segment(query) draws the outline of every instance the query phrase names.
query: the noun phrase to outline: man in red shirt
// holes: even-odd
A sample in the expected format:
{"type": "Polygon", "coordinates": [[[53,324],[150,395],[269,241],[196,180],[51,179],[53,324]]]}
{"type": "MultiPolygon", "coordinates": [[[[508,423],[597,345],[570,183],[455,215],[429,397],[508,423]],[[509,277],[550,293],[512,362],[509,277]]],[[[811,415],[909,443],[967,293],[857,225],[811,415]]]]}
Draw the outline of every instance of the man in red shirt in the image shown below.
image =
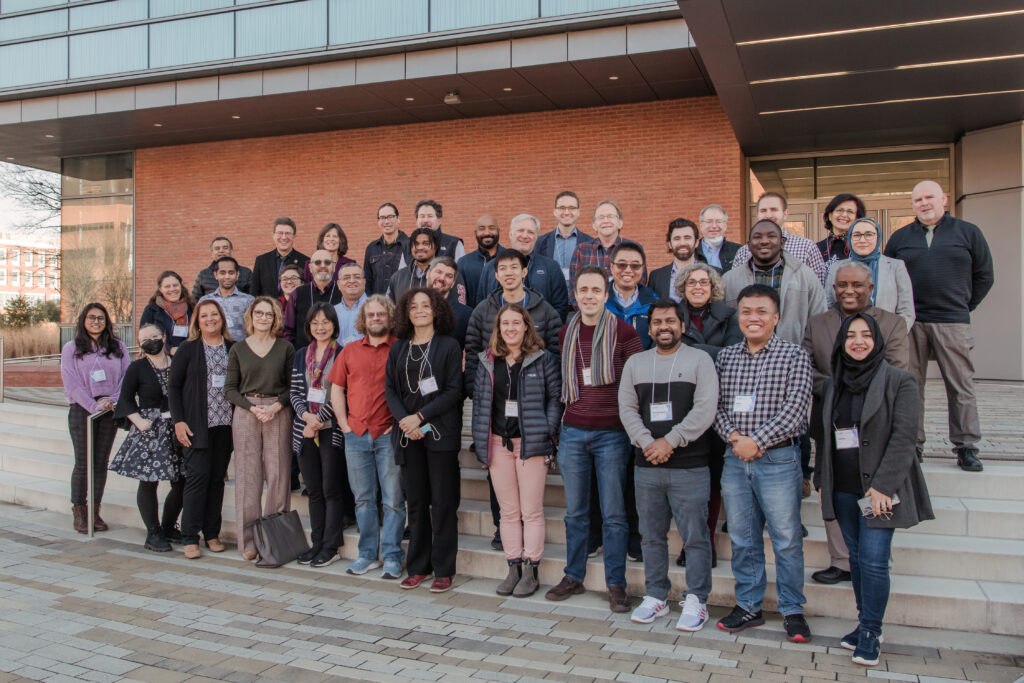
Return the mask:
{"type": "Polygon", "coordinates": [[[390,439],[393,419],[385,400],[385,368],[390,348],[395,339],[391,334],[394,317],[394,304],[387,296],[376,294],[367,298],[357,314],[355,328],[363,337],[346,345],[335,361],[329,376],[332,403],[337,421],[344,434],[349,479],[356,502],[356,517],[360,533],[358,546],[359,556],[347,569],[349,574],[360,575],[380,567],[383,558],[382,578],[399,579],[402,573],[403,552],[401,544],[405,521],[405,499],[390,439]],[[378,480],[380,485],[383,513],[383,527],[378,517],[377,502],[378,480]]]}

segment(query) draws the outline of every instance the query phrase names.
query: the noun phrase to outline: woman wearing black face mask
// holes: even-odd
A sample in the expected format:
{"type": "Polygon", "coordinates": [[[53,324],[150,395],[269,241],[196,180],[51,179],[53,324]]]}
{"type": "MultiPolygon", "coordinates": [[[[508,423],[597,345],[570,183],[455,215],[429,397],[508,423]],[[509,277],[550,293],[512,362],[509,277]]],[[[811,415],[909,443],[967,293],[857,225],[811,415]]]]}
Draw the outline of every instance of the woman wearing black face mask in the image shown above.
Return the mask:
{"type": "Polygon", "coordinates": [[[173,534],[176,521],[182,507],[184,480],[182,474],[180,450],[173,437],[167,395],[170,358],[165,347],[165,334],[155,323],[144,323],[139,329],[138,338],[142,352],[141,357],[130,364],[125,374],[114,416],[119,423],[129,429],[129,434],[109,466],[110,471],[138,480],[137,504],[147,530],[145,548],[159,553],[173,550],[167,536],[173,534]],[[159,519],[157,489],[159,481],[171,481],[171,489],[164,503],[163,524],[159,519]]]}

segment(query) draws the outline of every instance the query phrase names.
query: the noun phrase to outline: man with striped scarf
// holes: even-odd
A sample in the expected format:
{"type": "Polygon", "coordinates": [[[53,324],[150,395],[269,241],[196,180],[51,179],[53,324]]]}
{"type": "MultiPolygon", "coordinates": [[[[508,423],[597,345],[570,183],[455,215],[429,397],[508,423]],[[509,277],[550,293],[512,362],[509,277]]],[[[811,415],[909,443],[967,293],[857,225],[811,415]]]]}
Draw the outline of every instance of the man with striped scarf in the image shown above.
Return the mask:
{"type": "Polygon", "coordinates": [[[601,267],[585,266],[580,269],[574,282],[578,313],[571,317],[559,336],[562,365],[562,400],[566,407],[558,447],[558,464],[564,480],[567,561],[563,580],[546,594],[546,599],[560,601],[584,592],[583,582],[586,574],[591,472],[595,470],[602,515],[605,577],[609,593],[609,604],[613,612],[629,612],[630,605],[626,590],[625,570],[628,530],[624,500],[627,469],[631,453],[630,442],[619,418],[618,385],[626,359],[643,350],[638,334],[628,323],[618,320],[604,307],[608,297],[608,275],[601,267]]]}

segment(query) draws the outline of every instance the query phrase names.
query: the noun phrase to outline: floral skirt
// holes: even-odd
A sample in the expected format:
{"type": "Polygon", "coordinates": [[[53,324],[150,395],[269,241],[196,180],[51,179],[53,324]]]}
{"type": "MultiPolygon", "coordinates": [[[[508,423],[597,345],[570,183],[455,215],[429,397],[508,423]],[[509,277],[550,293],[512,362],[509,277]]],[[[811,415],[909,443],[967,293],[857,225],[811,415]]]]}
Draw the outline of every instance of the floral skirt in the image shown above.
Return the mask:
{"type": "Polygon", "coordinates": [[[140,415],[145,419],[153,422],[147,431],[141,431],[132,423],[127,437],[110,464],[108,469],[123,476],[143,481],[177,481],[182,475],[182,460],[180,452],[176,445],[170,420],[161,418],[159,409],[140,409],[140,415]]]}

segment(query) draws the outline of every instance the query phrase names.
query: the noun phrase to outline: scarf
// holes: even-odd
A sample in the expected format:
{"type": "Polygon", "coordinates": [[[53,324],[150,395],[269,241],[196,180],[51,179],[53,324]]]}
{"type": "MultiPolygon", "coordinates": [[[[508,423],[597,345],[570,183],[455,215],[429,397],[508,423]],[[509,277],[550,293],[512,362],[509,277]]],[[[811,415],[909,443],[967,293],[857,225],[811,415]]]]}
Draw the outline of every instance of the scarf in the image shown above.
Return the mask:
{"type": "Polygon", "coordinates": [[[854,421],[858,422],[863,409],[864,396],[871,382],[884,361],[885,342],[878,324],[872,317],[863,313],[857,313],[846,318],[842,323],[834,344],[832,355],[832,374],[835,388],[836,402],[842,394],[849,394],[852,399],[851,411],[854,421]],[[851,323],[857,319],[863,320],[868,324],[874,343],[874,347],[864,360],[857,361],[846,352],[845,345],[851,323]]]}
{"type": "Polygon", "coordinates": [[[156,296],[156,304],[169,315],[176,325],[188,325],[188,303],[183,297],[175,302],[168,302],[161,296],[156,296]]]}
{"type": "MultiPolygon", "coordinates": [[[[617,341],[617,319],[606,308],[602,308],[599,318],[596,324],[592,344],[590,365],[592,385],[597,386],[612,384],[615,380],[612,354],[617,341]]],[[[563,340],[563,351],[561,355],[562,377],[562,402],[568,406],[579,400],[579,387],[575,367],[580,330],[582,324],[581,315],[577,313],[569,321],[563,340]]]]}
{"type": "Polygon", "coordinates": [[[846,236],[838,236],[834,234],[830,234],[827,238],[826,243],[826,249],[827,253],[825,259],[826,265],[834,261],[849,257],[852,253],[848,237],[849,233],[847,231],[846,236]],[[835,253],[832,252],[835,248],[835,253]]]}
{"type": "Polygon", "coordinates": [[[688,315],[689,323],[693,325],[703,335],[703,325],[704,317],[709,313],[710,302],[700,307],[694,307],[686,301],[686,308],[688,315]]]}
{"type": "Polygon", "coordinates": [[[878,265],[880,257],[880,235],[881,233],[879,224],[873,219],[864,217],[857,220],[850,226],[850,233],[858,223],[865,222],[873,226],[878,237],[874,249],[870,254],[862,256],[851,250],[849,258],[853,261],[860,262],[868,265],[871,269],[874,288],[870,296],[870,302],[874,306],[878,287],[878,265]]]}
{"type": "MultiPolygon", "coordinates": [[[[327,346],[319,363],[316,362],[317,341],[315,339],[310,342],[306,352],[306,371],[309,388],[314,389],[319,389],[323,388],[324,375],[325,368],[333,359],[336,342],[333,338],[327,342],[327,346]]],[[[313,402],[308,402],[309,412],[318,415],[321,404],[313,402]]]]}

